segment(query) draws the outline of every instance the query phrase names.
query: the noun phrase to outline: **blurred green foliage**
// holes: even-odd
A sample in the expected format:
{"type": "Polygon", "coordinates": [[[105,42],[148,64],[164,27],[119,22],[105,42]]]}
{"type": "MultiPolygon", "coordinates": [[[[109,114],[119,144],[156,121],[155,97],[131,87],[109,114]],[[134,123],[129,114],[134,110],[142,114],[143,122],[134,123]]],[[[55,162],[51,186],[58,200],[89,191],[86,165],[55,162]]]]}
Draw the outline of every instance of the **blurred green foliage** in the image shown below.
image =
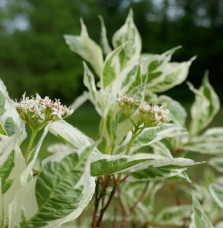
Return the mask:
{"type": "MultiPolygon", "coordinates": [[[[83,89],[82,76],[83,72],[82,59],[70,51],[63,39],[63,34],[74,34],[79,35],[80,31],[79,17],[83,18],[88,28],[90,36],[98,42],[100,26],[97,15],[101,14],[105,21],[109,39],[113,34],[124,22],[129,8],[134,8],[135,22],[143,39],[143,52],[160,53],[180,44],[184,47],[174,55],[174,60],[184,61],[197,54],[199,58],[192,64],[189,79],[195,86],[199,86],[205,69],[210,69],[210,80],[219,95],[222,88],[221,81],[223,70],[221,64],[223,57],[223,2],[219,0],[100,0],[47,0],[43,1],[35,0],[0,0],[0,76],[6,85],[12,98],[19,98],[25,90],[29,96],[37,92],[42,96],[46,95],[63,99],[63,102],[71,103],[74,99],[83,89]]],[[[185,97],[185,84],[169,92],[171,96],[183,99],[189,99],[190,95],[185,97]]]]}

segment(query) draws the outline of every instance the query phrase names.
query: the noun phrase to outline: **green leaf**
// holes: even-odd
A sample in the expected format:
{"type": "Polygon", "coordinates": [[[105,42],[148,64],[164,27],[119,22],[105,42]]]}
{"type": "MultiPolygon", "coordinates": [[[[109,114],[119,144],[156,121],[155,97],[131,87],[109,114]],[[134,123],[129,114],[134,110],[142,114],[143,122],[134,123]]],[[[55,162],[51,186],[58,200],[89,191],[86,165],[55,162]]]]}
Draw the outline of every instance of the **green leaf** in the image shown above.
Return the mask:
{"type": "Polygon", "coordinates": [[[83,148],[84,146],[92,144],[93,141],[76,128],[71,125],[65,121],[63,120],[53,122],[50,126],[49,129],[50,132],[64,141],[70,145],[75,148],[83,148]]]}
{"type": "Polygon", "coordinates": [[[14,152],[12,152],[2,166],[0,166],[0,176],[2,183],[2,191],[1,191],[3,195],[8,189],[9,189],[12,184],[13,180],[12,179],[8,179],[9,176],[14,166],[14,152]]]}
{"type": "Polygon", "coordinates": [[[183,220],[191,215],[191,209],[192,211],[191,205],[181,205],[179,206],[173,206],[167,207],[163,209],[156,215],[154,220],[156,224],[163,225],[170,225],[183,226],[183,225],[185,222],[185,220],[183,220]]]}
{"type": "Polygon", "coordinates": [[[205,213],[198,200],[194,195],[193,198],[193,212],[191,217],[192,221],[191,220],[190,228],[214,228],[209,219],[205,213]]]}
{"type": "Polygon", "coordinates": [[[115,49],[115,50],[108,54],[105,60],[103,71],[102,82],[102,88],[105,88],[109,86],[116,78],[121,71],[122,69],[120,63],[119,54],[120,56],[121,51],[126,45],[127,44],[123,44],[115,49]]]}
{"type": "Polygon", "coordinates": [[[112,160],[102,159],[91,163],[91,175],[94,176],[98,176],[111,174],[123,171],[124,170],[126,170],[137,164],[142,163],[148,160],[149,159],[145,159],[131,160],[125,157],[120,157],[120,158],[112,160]]]}
{"type": "MultiPolygon", "coordinates": [[[[15,134],[11,136],[0,135],[0,168],[8,158],[19,142],[20,136],[20,132],[17,131],[16,134],[15,134]]],[[[24,127],[25,126],[21,127],[21,131],[23,132],[24,127]]]]}
{"type": "Polygon", "coordinates": [[[223,157],[215,157],[217,158],[213,158],[209,160],[209,164],[214,168],[221,173],[223,173],[223,157]]]}
{"type": "MultiPolygon", "coordinates": [[[[15,103],[13,100],[11,100],[9,96],[6,88],[3,82],[0,79],[0,134],[7,135],[7,134],[10,136],[14,134],[18,129],[22,128],[23,123],[18,114],[16,110],[15,103]]],[[[25,130],[23,133],[25,137],[25,130]]]]}
{"type": "Polygon", "coordinates": [[[219,207],[223,208],[223,187],[217,184],[211,184],[210,186],[209,184],[209,189],[212,196],[214,200],[215,200],[219,207]]]}
{"type": "Polygon", "coordinates": [[[4,225],[4,211],[3,196],[2,189],[2,185],[1,176],[0,178],[0,224],[2,224],[3,223],[4,225]]]}
{"type": "Polygon", "coordinates": [[[189,84],[190,89],[194,92],[195,96],[195,101],[192,106],[191,109],[191,115],[192,121],[190,127],[190,134],[191,136],[195,136],[208,125],[213,119],[215,115],[218,111],[220,107],[220,104],[219,99],[217,95],[212,87],[209,82],[207,73],[206,73],[203,80],[201,87],[198,90],[193,87],[192,84],[189,84]]]}
{"type": "Polygon", "coordinates": [[[185,150],[197,152],[205,154],[215,154],[222,153],[223,151],[223,128],[219,127],[220,128],[213,128],[209,129],[202,134],[201,136],[195,137],[194,137],[190,140],[189,144],[186,145],[182,148],[185,150]]]}
{"type": "MultiPolygon", "coordinates": [[[[88,67],[86,63],[84,63],[84,84],[88,89],[90,93],[91,94],[87,96],[87,94],[86,92],[84,93],[87,99],[88,99],[92,102],[96,109],[99,114],[102,115],[102,109],[104,101],[101,93],[97,91],[96,87],[95,80],[94,76],[88,67]]],[[[72,107],[74,106],[73,104],[72,107]]]]}
{"type": "Polygon", "coordinates": [[[72,51],[76,52],[78,54],[91,64],[98,76],[100,77],[102,72],[103,64],[103,56],[101,48],[91,39],[88,35],[87,29],[83,21],[81,19],[81,35],[79,36],[68,35],[64,35],[65,41],[68,45],[72,51]]]}
{"type": "Polygon", "coordinates": [[[101,155],[101,158],[91,163],[91,175],[94,176],[108,175],[110,174],[122,172],[135,172],[141,170],[143,170],[149,168],[165,168],[184,168],[198,164],[193,161],[189,159],[181,158],[170,158],[158,156],[151,154],[137,154],[129,156],[125,155],[111,155],[113,156],[105,155],[101,155]]]}
{"type": "Polygon", "coordinates": [[[170,115],[173,122],[175,124],[178,126],[183,127],[185,127],[186,117],[187,117],[187,113],[183,106],[178,102],[167,96],[163,96],[163,95],[158,97],[154,94],[152,94],[152,99],[151,97],[150,102],[154,103],[155,104],[160,104],[170,111],[170,115]]]}
{"type": "Polygon", "coordinates": [[[182,180],[187,180],[185,181],[191,182],[187,175],[186,176],[184,170],[186,170],[184,167],[183,169],[177,168],[179,169],[171,168],[157,168],[151,167],[153,168],[146,168],[142,170],[135,172],[133,172],[129,178],[129,181],[139,181],[143,182],[146,181],[159,180],[161,181],[172,178],[173,180],[173,177],[178,178],[182,180]]]}
{"type": "MultiPolygon", "coordinates": [[[[133,125],[131,121],[128,119],[126,119],[118,123],[115,133],[115,150],[117,146],[119,146],[118,150],[115,151],[116,154],[121,153],[127,148],[127,144],[125,142],[120,146],[120,142],[121,143],[128,133],[129,132],[133,129],[133,125]]],[[[132,120],[136,123],[138,122],[139,118],[138,112],[136,110],[131,116],[132,120]]],[[[129,142],[128,139],[127,142],[129,142]]]]}
{"type": "Polygon", "coordinates": [[[38,177],[36,184],[36,197],[39,209],[39,210],[32,219],[29,223],[36,227],[39,227],[38,223],[42,221],[48,221],[57,219],[63,217],[72,212],[73,208],[76,208],[81,196],[82,188],[78,189],[72,189],[79,180],[82,174],[80,169],[82,164],[80,162],[77,154],[71,154],[66,157],[59,163],[55,162],[49,162],[43,169],[38,177]],[[58,209],[52,213],[52,208],[58,209]]]}
{"type": "Polygon", "coordinates": [[[99,17],[101,24],[100,42],[102,49],[104,53],[105,54],[107,55],[108,54],[112,51],[108,41],[107,36],[106,27],[105,27],[103,18],[100,15],[99,17]]]}
{"type": "MultiPolygon", "coordinates": [[[[142,74],[147,80],[147,87],[150,88],[149,91],[153,92],[153,87],[154,87],[160,83],[163,83],[164,80],[167,75],[166,73],[170,72],[169,69],[169,62],[172,56],[172,54],[180,47],[176,47],[160,55],[146,55],[143,59],[142,57],[141,64],[142,74]]],[[[165,87],[163,91],[167,90],[165,89],[165,87]]]]}
{"type": "Polygon", "coordinates": [[[94,75],[92,73],[89,69],[86,63],[84,63],[84,81],[83,79],[84,84],[88,89],[91,93],[94,98],[96,97],[96,93],[97,91],[95,83],[94,75]]]}
{"type": "Polygon", "coordinates": [[[147,88],[153,92],[157,93],[162,92],[163,92],[172,88],[177,85],[181,84],[186,78],[189,72],[189,68],[194,58],[193,58],[186,62],[178,63],[173,62],[164,64],[162,68],[159,72],[153,73],[156,83],[148,83],[147,88]]]}
{"type": "Polygon", "coordinates": [[[155,142],[157,143],[153,143],[151,146],[153,149],[154,154],[162,156],[170,157],[171,158],[173,157],[170,150],[168,148],[164,143],[160,142],[155,142]]]}
{"type": "Polygon", "coordinates": [[[19,191],[10,207],[10,227],[18,226],[22,228],[41,227],[45,226],[50,227],[55,227],[59,225],[72,220],[79,216],[82,211],[88,204],[93,194],[95,186],[94,179],[89,176],[89,169],[88,158],[95,145],[90,145],[78,154],[73,152],[68,154],[66,153],[62,157],[60,153],[54,154],[44,166],[37,178],[36,178],[29,182],[19,191]],[[23,226],[20,225],[22,221],[23,226]]]}
{"type": "Polygon", "coordinates": [[[8,135],[10,136],[14,134],[18,128],[14,121],[12,117],[8,117],[5,122],[5,130],[6,130],[8,135]]]}
{"type": "Polygon", "coordinates": [[[49,130],[49,128],[51,124],[49,124],[44,128],[44,132],[42,134],[41,138],[40,138],[38,143],[37,144],[31,151],[28,157],[27,162],[27,166],[26,168],[21,175],[20,179],[22,184],[24,185],[28,182],[28,178],[32,175],[32,170],[36,162],[40,149],[41,146],[49,130]]]}
{"type": "Polygon", "coordinates": [[[5,135],[7,135],[7,132],[4,127],[2,123],[1,122],[0,120],[0,134],[5,135]]]}
{"type": "Polygon", "coordinates": [[[15,197],[15,193],[17,193],[21,188],[21,184],[20,180],[21,174],[24,170],[26,167],[25,160],[21,151],[17,145],[12,153],[13,153],[14,157],[13,162],[14,164],[10,172],[9,177],[11,179],[9,179],[11,183],[9,188],[7,190],[3,196],[4,208],[4,215],[5,219],[8,218],[9,208],[9,206],[14,199],[15,197]]]}
{"type": "Polygon", "coordinates": [[[6,109],[5,108],[5,98],[4,94],[0,91],[0,116],[1,116],[5,113],[6,109]]]}
{"type": "Polygon", "coordinates": [[[139,33],[134,23],[133,18],[133,13],[131,9],[125,23],[114,35],[112,41],[114,47],[116,48],[126,43],[127,41],[127,45],[121,50],[121,52],[119,56],[121,68],[122,69],[131,64],[135,63],[139,59],[141,51],[142,46],[141,42],[141,38],[139,33]]]}
{"type": "Polygon", "coordinates": [[[104,138],[104,142],[106,146],[105,148],[105,152],[106,150],[108,154],[112,152],[110,151],[109,150],[111,145],[115,145],[114,144],[115,137],[114,132],[116,129],[118,123],[117,119],[119,119],[119,115],[117,114],[119,110],[118,104],[115,102],[112,103],[107,105],[104,111],[100,124],[100,136],[104,138]]]}
{"type": "MultiPolygon", "coordinates": [[[[141,148],[147,146],[151,145],[165,138],[177,137],[178,136],[187,134],[187,132],[184,128],[178,127],[172,124],[164,124],[159,126],[153,127],[145,128],[135,139],[130,150],[130,154],[131,154],[141,148]]],[[[128,144],[128,140],[125,144],[119,147],[117,153],[124,152],[128,144]]]]}

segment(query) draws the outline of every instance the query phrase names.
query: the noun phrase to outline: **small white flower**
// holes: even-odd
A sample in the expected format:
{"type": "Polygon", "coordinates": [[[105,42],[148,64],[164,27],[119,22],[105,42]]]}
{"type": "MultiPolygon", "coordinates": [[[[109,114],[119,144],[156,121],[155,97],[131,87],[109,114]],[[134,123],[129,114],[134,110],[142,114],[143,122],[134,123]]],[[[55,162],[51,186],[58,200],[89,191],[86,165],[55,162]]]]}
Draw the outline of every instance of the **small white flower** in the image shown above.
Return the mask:
{"type": "Polygon", "coordinates": [[[31,98],[23,96],[22,100],[20,102],[16,102],[16,108],[21,118],[34,127],[37,127],[43,123],[46,123],[50,121],[55,121],[63,118],[70,115],[72,112],[72,110],[61,104],[60,100],[55,99],[55,102],[50,99],[46,96],[45,98],[41,98],[37,93],[35,97],[31,96],[31,98]]]}
{"type": "Polygon", "coordinates": [[[126,95],[122,96],[120,96],[117,100],[121,109],[121,110],[124,114],[128,116],[131,115],[132,112],[135,104],[136,102],[136,98],[134,97],[129,97],[126,95]]]}
{"type": "Polygon", "coordinates": [[[146,104],[145,102],[145,104],[141,104],[139,107],[140,115],[140,119],[145,125],[150,126],[156,126],[161,124],[162,123],[169,122],[171,119],[169,115],[169,110],[163,108],[162,106],[146,104]]]}

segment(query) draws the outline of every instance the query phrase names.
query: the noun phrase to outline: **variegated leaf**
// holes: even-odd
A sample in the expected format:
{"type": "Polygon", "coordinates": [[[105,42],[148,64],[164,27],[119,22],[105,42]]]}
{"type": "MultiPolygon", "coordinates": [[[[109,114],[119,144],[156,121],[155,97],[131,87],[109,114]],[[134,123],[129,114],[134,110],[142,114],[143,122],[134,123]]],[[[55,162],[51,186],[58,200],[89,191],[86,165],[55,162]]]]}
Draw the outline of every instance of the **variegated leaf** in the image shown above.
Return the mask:
{"type": "Polygon", "coordinates": [[[158,181],[171,180],[182,180],[186,181],[190,183],[191,181],[185,172],[186,168],[158,168],[151,167],[141,170],[137,171],[132,173],[128,179],[128,180],[133,182],[138,181],[142,182],[147,181],[155,181],[160,180],[158,181]]]}
{"type": "Polygon", "coordinates": [[[95,145],[91,145],[85,148],[79,155],[76,153],[66,153],[62,157],[60,153],[56,153],[52,156],[51,160],[47,162],[37,177],[28,183],[17,193],[15,198],[10,207],[9,224],[9,228],[20,227],[45,227],[52,228],[64,223],[68,222],[78,217],[83,210],[88,204],[92,197],[95,189],[94,178],[89,176],[89,170],[88,157],[95,145]]]}
{"type": "Polygon", "coordinates": [[[99,18],[101,23],[101,27],[100,40],[101,46],[104,53],[105,54],[107,55],[108,54],[112,51],[107,38],[107,34],[106,29],[105,27],[103,18],[100,15],[99,18]]]}
{"type": "Polygon", "coordinates": [[[170,168],[184,168],[198,164],[194,162],[194,161],[190,159],[180,158],[170,158],[158,156],[151,154],[137,154],[132,156],[124,155],[114,155],[110,156],[108,155],[104,155],[100,158],[102,159],[96,160],[97,161],[91,163],[91,175],[94,176],[108,175],[110,174],[124,172],[134,172],[145,169],[150,168],[163,168],[161,167],[170,168]]]}
{"type": "Polygon", "coordinates": [[[156,224],[165,225],[170,225],[183,226],[185,223],[185,218],[190,217],[192,209],[191,205],[181,205],[179,206],[173,206],[167,207],[163,209],[156,215],[154,220],[156,224]]]}
{"type": "Polygon", "coordinates": [[[221,173],[223,173],[223,157],[216,157],[211,159],[210,158],[209,164],[214,168],[221,173]]]}
{"type": "Polygon", "coordinates": [[[9,156],[6,162],[0,168],[0,177],[2,181],[2,188],[0,191],[2,190],[2,201],[1,201],[3,208],[3,214],[4,216],[3,220],[7,220],[8,216],[8,211],[10,203],[13,201],[15,195],[20,189],[21,188],[20,177],[22,173],[25,169],[26,167],[25,160],[18,146],[14,148],[14,149],[9,156]]]}
{"type": "Polygon", "coordinates": [[[153,143],[151,146],[153,149],[154,154],[162,156],[170,157],[171,158],[173,157],[170,151],[166,145],[164,143],[160,142],[155,142],[157,143],[153,143]]]}
{"type": "Polygon", "coordinates": [[[127,41],[127,44],[121,51],[119,56],[121,69],[123,69],[127,66],[134,63],[139,59],[141,51],[142,46],[141,42],[141,38],[139,33],[134,23],[133,18],[133,13],[131,9],[125,23],[114,35],[112,41],[114,47],[116,48],[126,43],[127,41]]]}
{"type": "Polygon", "coordinates": [[[191,220],[190,228],[214,228],[209,219],[205,213],[200,203],[196,197],[194,195],[193,197],[193,212],[191,217],[192,221],[191,220]]]}
{"type": "Polygon", "coordinates": [[[161,104],[170,111],[170,115],[172,120],[176,125],[181,127],[185,127],[185,124],[187,115],[186,111],[182,105],[178,102],[167,96],[163,96],[163,95],[158,97],[153,94],[152,93],[152,97],[149,101],[155,104],[161,104]]]}
{"type": "Polygon", "coordinates": [[[76,128],[71,125],[65,121],[63,120],[58,120],[60,121],[53,122],[50,126],[49,131],[56,136],[64,141],[70,145],[74,148],[79,149],[91,144],[92,142],[92,140],[76,128]]]}
{"type": "MultiPolygon", "coordinates": [[[[20,118],[16,110],[16,106],[15,102],[11,100],[9,96],[6,88],[3,82],[0,79],[0,134],[6,135],[10,136],[16,133],[16,131],[18,131],[22,124],[22,120],[20,118]]],[[[26,135],[24,130],[22,137],[21,135],[21,140],[20,142],[24,139],[25,135],[26,135]]]]}
{"type": "Polygon", "coordinates": [[[88,35],[87,29],[83,21],[81,19],[81,32],[80,36],[66,35],[64,35],[65,40],[68,45],[72,51],[74,51],[91,64],[98,76],[100,77],[102,72],[103,66],[103,56],[101,48],[91,39],[88,35]]]}
{"type": "Polygon", "coordinates": [[[157,93],[159,92],[163,92],[172,88],[175,86],[180,84],[186,79],[189,72],[189,68],[194,58],[193,58],[189,60],[190,61],[180,63],[170,62],[172,63],[167,63],[164,65],[162,67],[159,72],[154,73],[158,76],[155,81],[156,81],[156,83],[152,82],[147,84],[147,88],[153,92],[157,93]]]}
{"type": "Polygon", "coordinates": [[[42,144],[49,130],[50,124],[49,124],[44,128],[44,132],[42,134],[41,138],[40,138],[38,143],[37,143],[36,147],[33,148],[30,153],[27,160],[27,165],[26,169],[22,172],[20,179],[21,180],[21,184],[24,185],[28,182],[28,178],[32,175],[32,170],[37,160],[38,155],[42,144]]]}
{"type": "Polygon", "coordinates": [[[209,129],[200,136],[194,137],[190,140],[189,144],[187,144],[182,148],[185,150],[187,150],[201,153],[208,154],[215,154],[222,153],[223,151],[223,128],[219,128],[213,128],[209,129]]]}
{"type": "Polygon", "coordinates": [[[214,200],[215,200],[219,207],[223,208],[223,187],[217,184],[211,184],[210,186],[209,184],[209,189],[212,196],[214,200]]]}
{"type": "Polygon", "coordinates": [[[208,79],[208,75],[206,74],[204,78],[201,86],[198,90],[193,87],[192,84],[189,84],[190,89],[194,92],[195,96],[195,101],[192,106],[191,109],[191,113],[192,121],[190,127],[190,134],[191,136],[195,136],[208,125],[213,119],[215,115],[218,111],[220,106],[219,99],[217,95],[214,90],[210,84],[208,79]]]}
{"type": "Polygon", "coordinates": [[[121,52],[127,45],[127,43],[122,44],[124,45],[119,46],[113,51],[108,54],[105,60],[104,66],[103,68],[102,79],[101,81],[102,85],[101,85],[103,89],[104,89],[110,85],[117,77],[121,71],[122,70],[120,60],[120,56],[121,52]]]}
{"type": "MultiPolygon", "coordinates": [[[[187,133],[186,129],[179,127],[176,126],[172,124],[165,124],[155,127],[145,128],[135,139],[130,150],[130,154],[131,154],[139,149],[143,147],[152,145],[152,144],[157,142],[165,138],[177,137],[181,135],[187,135],[187,133]]],[[[119,147],[116,153],[120,153],[125,151],[127,147],[128,143],[127,141],[125,144],[119,147]]]]}

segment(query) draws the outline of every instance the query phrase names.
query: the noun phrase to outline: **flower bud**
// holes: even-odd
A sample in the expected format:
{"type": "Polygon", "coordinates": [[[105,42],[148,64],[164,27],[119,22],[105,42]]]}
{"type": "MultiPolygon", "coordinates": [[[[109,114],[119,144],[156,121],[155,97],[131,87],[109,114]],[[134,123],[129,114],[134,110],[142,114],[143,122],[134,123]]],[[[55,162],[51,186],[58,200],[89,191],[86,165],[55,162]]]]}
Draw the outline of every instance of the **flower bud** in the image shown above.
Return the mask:
{"type": "Polygon", "coordinates": [[[165,123],[171,121],[171,119],[169,115],[169,110],[163,108],[162,106],[145,104],[141,104],[139,107],[140,117],[140,122],[144,123],[146,125],[144,126],[151,127],[156,126],[162,124],[160,123],[165,123]]]}
{"type": "Polygon", "coordinates": [[[135,97],[129,97],[126,95],[124,95],[117,99],[118,102],[122,112],[127,116],[130,116],[132,113],[133,109],[135,105],[136,99],[135,97]]]}
{"type": "Polygon", "coordinates": [[[53,101],[48,97],[42,98],[37,94],[36,93],[36,97],[31,97],[31,98],[23,96],[22,100],[20,102],[16,102],[16,108],[19,114],[21,119],[22,119],[30,126],[35,129],[40,128],[41,128],[41,124],[45,126],[48,122],[53,121],[59,120],[71,115],[72,112],[70,108],[68,108],[64,105],[62,105],[60,101],[56,99],[57,100],[53,101]]]}

